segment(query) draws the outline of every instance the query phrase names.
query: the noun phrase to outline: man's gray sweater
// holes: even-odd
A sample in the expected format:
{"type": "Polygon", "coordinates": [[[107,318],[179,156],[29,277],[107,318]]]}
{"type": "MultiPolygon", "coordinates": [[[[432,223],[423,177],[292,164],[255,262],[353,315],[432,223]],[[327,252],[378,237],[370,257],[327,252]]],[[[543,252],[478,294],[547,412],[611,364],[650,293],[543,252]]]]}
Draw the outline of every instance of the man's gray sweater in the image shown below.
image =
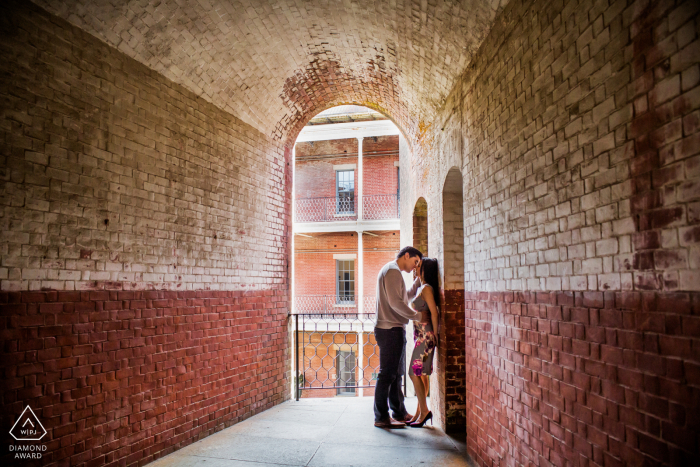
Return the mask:
{"type": "Polygon", "coordinates": [[[420,313],[413,310],[407,304],[409,299],[414,297],[417,290],[420,285],[420,280],[416,279],[408,293],[400,269],[395,260],[386,264],[381,270],[378,275],[376,295],[377,300],[376,305],[376,327],[382,329],[389,329],[395,327],[404,327],[411,320],[419,319],[420,313]]]}

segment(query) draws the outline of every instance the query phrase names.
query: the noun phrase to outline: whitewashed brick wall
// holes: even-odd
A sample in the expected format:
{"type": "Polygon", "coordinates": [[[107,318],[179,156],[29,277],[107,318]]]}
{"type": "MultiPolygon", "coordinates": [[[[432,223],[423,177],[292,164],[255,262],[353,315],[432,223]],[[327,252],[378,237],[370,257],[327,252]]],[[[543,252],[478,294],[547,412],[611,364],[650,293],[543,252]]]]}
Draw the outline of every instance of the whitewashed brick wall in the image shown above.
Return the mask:
{"type": "Polygon", "coordinates": [[[1,93],[4,108],[0,120],[0,231],[0,289],[9,290],[169,289],[174,290],[209,289],[245,290],[264,289],[286,283],[289,171],[283,148],[267,136],[72,25],[43,13],[22,24],[33,24],[42,31],[33,47],[24,46],[25,25],[3,38],[0,57],[3,63],[20,63],[24,66],[3,69],[1,93]],[[43,49],[53,49],[54,55],[42,54],[43,49]]]}

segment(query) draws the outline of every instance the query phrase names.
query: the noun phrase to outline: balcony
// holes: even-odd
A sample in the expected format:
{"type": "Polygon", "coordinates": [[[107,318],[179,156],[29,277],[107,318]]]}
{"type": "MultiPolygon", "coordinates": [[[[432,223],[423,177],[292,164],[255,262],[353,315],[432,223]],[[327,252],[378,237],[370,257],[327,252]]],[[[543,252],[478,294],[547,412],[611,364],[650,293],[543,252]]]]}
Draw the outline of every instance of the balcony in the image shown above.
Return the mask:
{"type": "Polygon", "coordinates": [[[374,314],[376,311],[376,303],[375,296],[363,296],[363,306],[359,310],[354,296],[347,297],[334,295],[301,295],[294,298],[294,314],[320,315],[343,314],[374,314]]]}
{"type": "MultiPolygon", "coordinates": [[[[322,198],[305,198],[296,200],[296,208],[295,223],[354,221],[358,220],[358,211],[357,200],[353,198],[324,197],[322,198]]],[[[363,220],[371,220],[400,219],[400,200],[398,195],[394,194],[387,195],[369,195],[363,196],[363,220]]]]}

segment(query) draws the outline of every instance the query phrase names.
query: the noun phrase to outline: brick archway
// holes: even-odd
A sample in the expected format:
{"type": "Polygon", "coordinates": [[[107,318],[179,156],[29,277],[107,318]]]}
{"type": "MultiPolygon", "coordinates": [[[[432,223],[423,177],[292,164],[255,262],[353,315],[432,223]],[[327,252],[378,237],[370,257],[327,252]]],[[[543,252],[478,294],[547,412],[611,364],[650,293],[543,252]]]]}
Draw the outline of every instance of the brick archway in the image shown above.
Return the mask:
{"type": "Polygon", "coordinates": [[[443,273],[442,278],[443,295],[442,300],[442,311],[440,315],[440,345],[438,349],[437,373],[438,377],[438,391],[433,397],[434,406],[439,408],[441,422],[446,432],[463,432],[466,426],[465,409],[465,353],[464,338],[465,334],[464,319],[464,229],[462,176],[460,171],[455,167],[448,172],[442,191],[443,229],[442,250],[440,260],[443,273]]]}

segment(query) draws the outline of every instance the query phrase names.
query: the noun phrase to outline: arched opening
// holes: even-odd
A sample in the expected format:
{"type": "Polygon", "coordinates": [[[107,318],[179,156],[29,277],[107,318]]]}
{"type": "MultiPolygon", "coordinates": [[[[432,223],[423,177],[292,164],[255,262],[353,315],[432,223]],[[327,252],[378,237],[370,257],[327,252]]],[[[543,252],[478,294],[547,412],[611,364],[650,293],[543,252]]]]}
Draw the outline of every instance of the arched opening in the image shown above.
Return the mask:
{"type": "Polygon", "coordinates": [[[293,397],[298,399],[342,396],[373,397],[380,356],[373,331],[376,306],[376,277],[383,266],[394,259],[400,248],[399,197],[399,151],[400,131],[388,117],[373,109],[356,105],[342,105],[326,109],[310,118],[296,137],[293,153],[293,229],[292,246],[293,321],[291,325],[292,365],[295,370],[293,397]]]}
{"type": "Polygon", "coordinates": [[[466,393],[465,353],[464,300],[464,228],[462,176],[460,170],[454,167],[448,173],[443,188],[442,196],[443,240],[439,259],[443,269],[442,282],[443,293],[440,320],[440,344],[438,348],[437,375],[437,391],[432,395],[433,407],[439,407],[441,423],[446,432],[463,432],[466,428],[465,403],[466,393]]]}
{"type": "Polygon", "coordinates": [[[428,226],[427,203],[425,199],[421,197],[417,201],[413,213],[413,236],[412,245],[421,251],[425,256],[429,256],[428,241],[428,226]]]}

